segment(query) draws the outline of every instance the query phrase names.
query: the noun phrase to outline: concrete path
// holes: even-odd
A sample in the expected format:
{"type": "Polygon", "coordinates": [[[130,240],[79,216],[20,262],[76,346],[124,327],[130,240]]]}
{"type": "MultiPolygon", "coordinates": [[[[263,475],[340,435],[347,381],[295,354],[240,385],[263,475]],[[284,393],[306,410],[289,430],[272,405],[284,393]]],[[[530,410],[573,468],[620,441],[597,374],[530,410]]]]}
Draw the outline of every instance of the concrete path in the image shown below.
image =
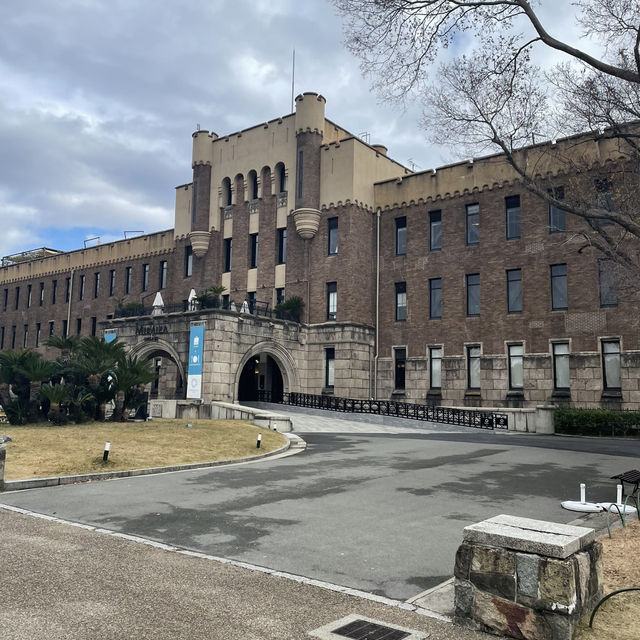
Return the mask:
{"type": "MultiPolygon", "coordinates": [[[[589,439],[507,435],[489,432],[444,433],[416,428],[414,433],[373,433],[375,426],[367,426],[368,433],[305,433],[308,447],[304,453],[279,460],[221,468],[33,490],[1,495],[1,502],[190,549],[405,600],[451,577],[454,555],[465,525],[502,513],[562,522],[574,520],[575,514],[561,510],[559,501],[579,496],[579,482],[587,482],[589,500],[614,499],[616,486],[609,476],[636,466],[640,443],[589,439]]],[[[334,429],[346,428],[342,420],[334,429]]]]}
{"type": "Polygon", "coordinates": [[[0,510],[0,637],[5,640],[304,640],[311,631],[330,623],[333,630],[339,626],[338,622],[350,613],[416,631],[429,640],[490,640],[493,636],[473,633],[408,610],[206,559],[151,547],[124,539],[0,510]]]}

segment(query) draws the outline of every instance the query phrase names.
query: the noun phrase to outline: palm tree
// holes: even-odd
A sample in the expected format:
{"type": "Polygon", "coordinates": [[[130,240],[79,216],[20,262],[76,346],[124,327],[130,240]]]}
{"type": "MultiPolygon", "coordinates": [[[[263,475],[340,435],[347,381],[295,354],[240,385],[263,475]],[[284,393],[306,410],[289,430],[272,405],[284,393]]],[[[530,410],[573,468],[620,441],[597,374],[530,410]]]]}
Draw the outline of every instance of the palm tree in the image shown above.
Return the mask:
{"type": "Polygon", "coordinates": [[[29,396],[28,400],[29,412],[29,422],[37,422],[40,417],[40,389],[43,382],[49,381],[59,372],[60,366],[58,363],[45,360],[40,354],[32,351],[22,364],[15,367],[16,371],[29,380],[29,396]]]}
{"type": "Polygon", "coordinates": [[[61,359],[64,364],[68,363],[72,353],[77,349],[80,343],[80,337],[74,335],[72,336],[50,336],[45,344],[50,347],[56,348],[61,351],[61,359]]]}
{"type": "Polygon", "coordinates": [[[69,404],[71,400],[71,392],[70,385],[60,383],[55,385],[47,384],[43,384],[40,388],[40,395],[49,401],[50,405],[49,411],[47,415],[48,419],[55,424],[65,424],[68,420],[66,412],[62,406],[69,404]]]}
{"type": "Polygon", "coordinates": [[[115,407],[111,420],[125,422],[125,410],[137,408],[143,400],[142,390],[146,384],[155,380],[156,374],[151,371],[149,361],[140,359],[135,356],[127,355],[117,362],[118,363],[111,380],[111,387],[115,394],[115,407]]]}

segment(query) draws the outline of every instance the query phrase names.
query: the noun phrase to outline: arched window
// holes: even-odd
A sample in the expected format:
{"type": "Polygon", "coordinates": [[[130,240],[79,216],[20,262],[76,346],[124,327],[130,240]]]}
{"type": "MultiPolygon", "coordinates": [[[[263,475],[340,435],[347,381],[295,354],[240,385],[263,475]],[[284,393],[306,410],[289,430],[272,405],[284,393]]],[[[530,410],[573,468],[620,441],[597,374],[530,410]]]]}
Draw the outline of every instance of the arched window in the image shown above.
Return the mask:
{"type": "Polygon", "coordinates": [[[271,171],[269,167],[265,165],[261,172],[262,196],[264,199],[272,195],[271,175],[271,171]]]}
{"type": "Polygon", "coordinates": [[[227,177],[222,180],[222,206],[224,207],[228,206],[232,204],[231,187],[231,183],[230,178],[227,177]]]}
{"type": "Polygon", "coordinates": [[[244,178],[242,174],[237,174],[234,180],[235,188],[235,204],[242,204],[244,201],[244,195],[245,189],[244,178]]]}
{"type": "Polygon", "coordinates": [[[248,174],[248,182],[249,196],[249,200],[254,200],[259,197],[258,192],[258,179],[256,170],[251,170],[248,174]]]}
{"type": "Polygon", "coordinates": [[[276,187],[277,193],[281,193],[286,192],[286,176],[284,163],[280,162],[275,165],[276,187]]]}

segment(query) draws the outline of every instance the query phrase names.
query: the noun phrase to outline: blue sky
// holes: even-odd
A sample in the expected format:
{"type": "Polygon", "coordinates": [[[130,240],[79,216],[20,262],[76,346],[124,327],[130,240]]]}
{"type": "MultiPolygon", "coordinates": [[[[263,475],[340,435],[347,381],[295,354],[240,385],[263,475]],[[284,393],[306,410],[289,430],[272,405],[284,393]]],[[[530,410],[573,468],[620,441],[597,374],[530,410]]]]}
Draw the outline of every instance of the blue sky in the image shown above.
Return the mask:
{"type": "Polygon", "coordinates": [[[456,160],[449,150],[432,147],[418,127],[420,107],[380,104],[361,75],[357,63],[343,47],[341,24],[327,0],[170,0],[160,3],[149,0],[31,0],[22,3],[0,2],[0,23],[4,24],[0,47],[0,198],[0,256],[42,246],[68,250],[82,247],[85,239],[100,235],[103,242],[123,238],[123,231],[154,231],[173,227],[174,187],[190,181],[191,134],[198,125],[223,135],[291,112],[291,52],[296,49],[296,92],[317,91],[327,98],[327,116],[354,133],[369,132],[371,142],[388,145],[389,155],[406,165],[411,159],[421,170],[456,160]]]}

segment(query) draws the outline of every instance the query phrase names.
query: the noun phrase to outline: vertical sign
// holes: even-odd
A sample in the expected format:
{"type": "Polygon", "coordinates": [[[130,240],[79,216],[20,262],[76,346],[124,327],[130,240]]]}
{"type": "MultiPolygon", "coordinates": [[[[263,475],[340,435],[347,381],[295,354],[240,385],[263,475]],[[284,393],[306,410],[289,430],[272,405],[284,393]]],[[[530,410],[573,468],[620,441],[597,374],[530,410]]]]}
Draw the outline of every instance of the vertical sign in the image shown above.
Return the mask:
{"type": "Polygon", "coordinates": [[[187,386],[187,398],[196,399],[200,399],[202,395],[202,382],[204,335],[204,325],[194,326],[193,324],[190,329],[190,339],[187,386]]]}

